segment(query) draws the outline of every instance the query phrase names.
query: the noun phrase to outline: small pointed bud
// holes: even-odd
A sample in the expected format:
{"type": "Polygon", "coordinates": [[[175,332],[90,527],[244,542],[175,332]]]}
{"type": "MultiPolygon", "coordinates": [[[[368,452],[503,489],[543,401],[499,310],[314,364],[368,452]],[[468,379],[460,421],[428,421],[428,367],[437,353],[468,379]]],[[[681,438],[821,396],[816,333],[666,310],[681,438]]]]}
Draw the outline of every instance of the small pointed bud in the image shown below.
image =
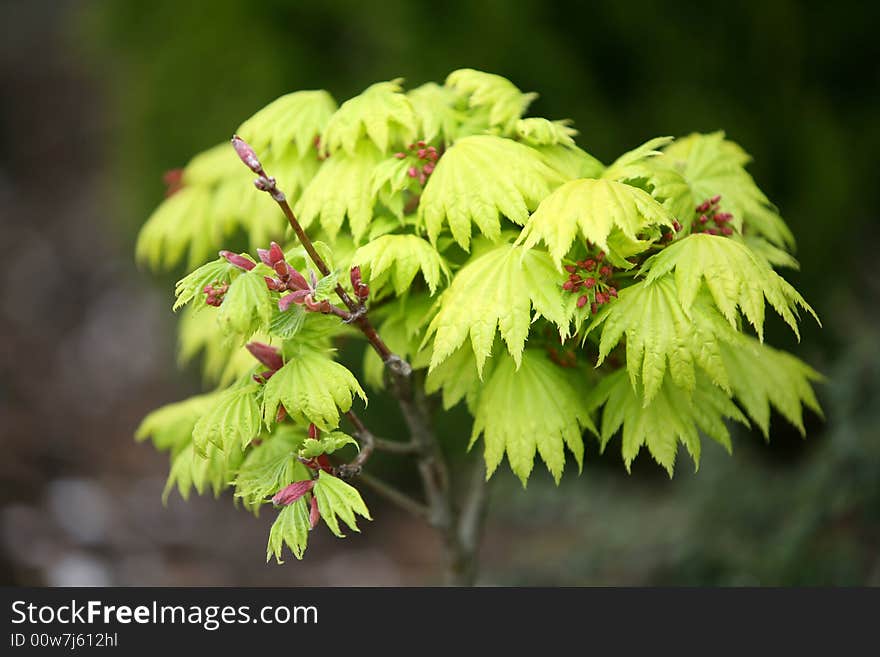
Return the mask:
{"type": "Polygon", "coordinates": [[[326,454],[321,454],[316,459],[318,464],[321,469],[331,474],[333,470],[332,464],[326,454]]]}
{"type": "Polygon", "coordinates": [[[283,422],[287,416],[287,412],[285,407],[283,405],[279,405],[278,409],[276,413],[275,422],[277,424],[283,422]]]}
{"type": "Polygon", "coordinates": [[[285,261],[281,260],[282,261],[278,261],[271,265],[276,273],[282,280],[290,278],[289,266],[285,261]]]}
{"type": "Polygon", "coordinates": [[[350,280],[353,288],[356,289],[358,285],[362,284],[362,276],[360,266],[353,266],[350,270],[350,280]]]}
{"type": "Polygon", "coordinates": [[[301,305],[305,303],[306,298],[310,295],[310,291],[307,289],[302,290],[297,290],[280,298],[278,304],[279,310],[284,311],[288,310],[291,305],[301,305]]]}
{"type": "Polygon", "coordinates": [[[731,227],[727,226],[723,226],[720,230],[723,235],[728,236],[732,235],[734,231],[731,227]]]}
{"type": "Polygon", "coordinates": [[[578,308],[582,308],[586,305],[588,301],[588,297],[585,295],[581,295],[577,300],[577,306],[578,308]]]}
{"type": "Polygon", "coordinates": [[[592,277],[585,279],[584,284],[588,290],[592,288],[596,285],[596,279],[592,277]]]}
{"type": "Polygon", "coordinates": [[[569,273],[570,274],[575,274],[577,271],[577,267],[574,265],[565,265],[564,267],[565,271],[569,273]]]}
{"type": "Polygon", "coordinates": [[[279,369],[283,366],[283,360],[278,349],[264,343],[254,341],[246,345],[247,350],[260,362],[271,370],[275,371],[279,369]]]}
{"type": "Polygon", "coordinates": [[[407,155],[403,152],[398,152],[394,154],[394,157],[398,159],[404,159],[406,156],[407,155]]]}
{"type": "Polygon", "coordinates": [[[277,506],[288,505],[294,503],[314,488],[315,481],[311,479],[295,482],[278,491],[272,499],[273,504],[277,506]]]}
{"type": "Polygon", "coordinates": [[[709,201],[710,205],[715,205],[719,203],[722,197],[720,194],[712,197],[709,201]]]}
{"type": "Polygon", "coordinates": [[[254,262],[241,255],[224,250],[219,252],[220,256],[225,258],[230,263],[244,270],[249,271],[256,266],[254,262]]]}
{"type": "Polygon", "coordinates": [[[313,495],[310,502],[310,512],[309,517],[310,529],[314,529],[317,525],[321,517],[318,505],[317,498],[313,495]]]}
{"type": "Polygon", "coordinates": [[[409,177],[414,178],[418,177],[418,172],[417,167],[413,166],[408,169],[407,173],[409,177]]]}
{"type": "Polygon", "coordinates": [[[262,166],[253,148],[238,136],[234,135],[231,141],[232,145],[242,162],[247,166],[255,173],[260,174],[262,171],[262,166]]]}
{"type": "Polygon", "coordinates": [[[288,286],[296,290],[309,290],[309,285],[304,276],[292,267],[288,266],[288,273],[289,277],[288,286]]]}
{"type": "Polygon", "coordinates": [[[356,295],[361,302],[365,301],[369,297],[370,289],[368,285],[361,283],[355,290],[356,295]]]}
{"type": "Polygon", "coordinates": [[[264,276],[264,280],[269,290],[278,291],[285,289],[284,284],[280,281],[276,279],[266,276],[264,276]]]}
{"type": "Polygon", "coordinates": [[[271,267],[272,264],[269,258],[269,250],[265,249],[258,248],[257,251],[258,256],[261,262],[271,267]]]}
{"type": "Polygon", "coordinates": [[[273,265],[276,263],[284,260],[284,253],[282,249],[278,243],[273,241],[270,245],[269,253],[270,261],[268,264],[273,265]]]}
{"type": "Polygon", "coordinates": [[[317,440],[320,434],[320,430],[318,428],[314,423],[310,423],[308,427],[308,437],[312,439],[317,440]]]}

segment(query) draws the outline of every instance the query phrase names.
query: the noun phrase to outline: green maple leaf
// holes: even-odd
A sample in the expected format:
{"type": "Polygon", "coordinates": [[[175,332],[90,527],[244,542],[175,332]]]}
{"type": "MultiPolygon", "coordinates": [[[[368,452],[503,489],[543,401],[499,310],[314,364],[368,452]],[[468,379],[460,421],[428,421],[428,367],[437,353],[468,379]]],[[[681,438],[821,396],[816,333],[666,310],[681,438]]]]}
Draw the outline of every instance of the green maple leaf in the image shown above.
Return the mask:
{"type": "Polygon", "coordinates": [[[361,140],[368,139],[384,154],[392,145],[402,145],[415,140],[418,121],[409,98],[402,91],[402,78],[390,81],[380,82],[372,85],[359,95],[343,103],[330,119],[324,132],[323,147],[325,152],[336,156],[341,149],[351,156],[359,156],[361,140]]]}
{"type": "Polygon", "coordinates": [[[368,519],[372,519],[366,506],[357,490],[345,482],[321,470],[313,489],[313,493],[317,500],[317,504],[322,518],[332,533],[338,537],[343,537],[339,524],[339,518],[353,531],[359,531],[356,522],[356,514],[368,519]]]}
{"type": "Polygon", "coordinates": [[[279,405],[283,405],[290,416],[300,424],[314,423],[320,429],[328,431],[338,426],[340,411],[344,413],[350,410],[355,395],[366,401],[366,395],[354,376],[348,369],[318,351],[303,349],[285,363],[266,383],[263,392],[263,417],[268,427],[274,421],[279,405]]]}
{"type": "Polygon", "coordinates": [[[543,352],[529,349],[523,352],[520,364],[505,356],[501,356],[477,396],[470,447],[482,433],[485,444],[484,452],[488,478],[494,472],[506,452],[511,468],[525,486],[532,469],[536,454],[539,454],[558,484],[561,477],[565,462],[565,446],[571,451],[580,469],[583,464],[583,442],[581,436],[584,427],[596,431],[583,400],[584,396],[576,383],[580,379],[551,362],[543,352]]]}
{"type": "Polygon", "coordinates": [[[150,438],[155,448],[161,450],[174,450],[183,446],[191,440],[193,430],[197,422],[216,404],[218,397],[221,393],[213,392],[195,396],[181,401],[165,405],[149,413],[141,422],[136,431],[135,436],[139,442],[150,438]]]}
{"type": "Polygon", "coordinates": [[[210,442],[224,452],[230,453],[236,448],[241,450],[261,433],[261,417],[260,408],[256,395],[259,385],[245,378],[244,383],[240,383],[217,395],[210,408],[198,421],[193,428],[192,439],[196,453],[203,455],[207,453],[207,447],[210,442]]]}
{"type": "Polygon", "coordinates": [[[662,159],[680,171],[689,186],[692,200],[698,203],[715,195],[721,195],[722,208],[734,215],[734,221],[742,223],[777,246],[789,249],[794,247],[794,239],[790,229],[744,167],[752,159],[742,148],[733,142],[726,140],[723,131],[710,134],[693,134],[677,140],[665,148],[662,159]]]}
{"type": "Polygon", "coordinates": [[[244,140],[263,158],[270,152],[276,156],[284,153],[295,147],[297,155],[302,156],[316,148],[315,141],[323,132],[332,116],[337,109],[337,104],[331,95],[323,89],[290,93],[275,100],[255,114],[241,125],[236,132],[244,140]]]}
{"type": "Polygon", "coordinates": [[[699,379],[692,393],[679,389],[670,379],[666,379],[657,394],[645,406],[643,392],[631,385],[623,371],[617,371],[606,376],[589,396],[588,405],[594,408],[602,405],[600,444],[603,451],[611,437],[622,428],[622,454],[627,471],[644,445],[652,456],[672,476],[679,442],[683,444],[698,467],[701,450],[699,433],[703,432],[731,451],[730,435],[724,419],[731,419],[747,425],[748,421],[726,394],[708,381],[699,379]]]}
{"type": "Polygon", "coordinates": [[[534,93],[523,93],[513,83],[501,76],[472,69],[459,69],[449,74],[445,82],[446,86],[456,92],[461,98],[466,100],[467,109],[485,111],[489,129],[493,128],[506,135],[512,133],[517,122],[531,102],[538,96],[534,93]]]}
{"type": "Polygon", "coordinates": [[[352,259],[352,264],[366,266],[369,273],[369,281],[376,293],[390,280],[395,293],[400,296],[409,290],[417,273],[421,271],[423,277],[428,286],[431,295],[435,294],[445,275],[447,279],[452,275],[442,256],[429,242],[415,235],[402,235],[397,234],[381,236],[358,249],[352,259]]]}
{"type": "Polygon", "coordinates": [[[271,321],[276,304],[265,283],[264,276],[269,269],[259,265],[251,270],[240,274],[233,279],[217,312],[217,321],[223,331],[228,335],[237,335],[244,339],[251,337],[256,331],[267,328],[271,321]]]}
{"type": "Polygon", "coordinates": [[[626,337],[626,364],[633,388],[637,387],[640,378],[644,394],[643,404],[647,406],[660,391],[668,371],[674,383],[685,392],[691,392],[696,388],[697,375],[695,365],[699,366],[715,384],[729,390],[729,383],[720,353],[720,342],[733,340],[736,334],[704,298],[685,309],[680,302],[680,295],[673,277],[668,275],[650,282],[643,282],[623,289],[619,294],[619,298],[603,308],[587,329],[587,334],[601,326],[598,365],[602,363],[621,338],[626,337]]]}
{"type": "Polygon", "coordinates": [[[257,513],[261,505],[267,502],[267,498],[293,482],[308,479],[309,471],[298,459],[298,452],[307,436],[303,428],[290,425],[280,425],[273,434],[262,436],[262,443],[249,449],[236,473],[233,483],[236,498],[241,499],[245,507],[257,513]]]}
{"type": "Polygon", "coordinates": [[[571,120],[563,120],[551,121],[545,118],[536,117],[532,118],[522,119],[516,122],[515,132],[519,139],[532,146],[547,146],[560,145],[568,147],[575,147],[574,136],[578,135],[578,131],[570,126],[571,120]]]}
{"type": "Polygon", "coordinates": [[[490,135],[477,135],[460,139],[443,154],[425,186],[419,205],[419,217],[426,227],[430,240],[435,244],[443,226],[447,224],[455,241],[465,249],[469,249],[472,222],[489,240],[496,241],[501,237],[501,215],[521,226],[527,221],[529,212],[562,181],[560,174],[546,164],[538,151],[518,142],[490,135]]]}
{"type": "Polygon", "coordinates": [[[721,345],[721,355],[728,373],[733,393],[748,414],[761,429],[765,437],[769,439],[770,406],[775,408],[804,435],[803,406],[808,407],[821,417],[823,413],[810,383],[824,380],[822,375],[789,353],[774,349],[747,336],[740,336],[735,343],[721,345]]]}
{"type": "Polygon", "coordinates": [[[308,229],[317,221],[332,241],[336,238],[347,216],[352,234],[357,242],[366,234],[373,216],[374,199],[371,188],[374,167],[381,161],[382,155],[370,142],[360,141],[351,152],[339,152],[326,160],[304,191],[294,209],[304,229],[308,229]]]}
{"type": "Polygon", "coordinates": [[[308,504],[304,496],[295,502],[284,507],[277,516],[270,530],[267,548],[267,562],[274,556],[278,564],[284,563],[281,558],[285,544],[289,548],[296,559],[302,560],[307,545],[310,526],[308,504]]]}
{"type": "Polygon", "coordinates": [[[191,441],[185,445],[172,453],[170,471],[163,493],[163,503],[166,503],[171,491],[176,487],[182,498],[186,501],[194,488],[200,496],[210,489],[216,498],[228,486],[243,457],[243,452],[235,447],[225,452],[215,445],[209,443],[203,453],[199,453],[191,441]]]}
{"type": "Polygon", "coordinates": [[[716,305],[732,326],[736,328],[737,310],[742,312],[763,340],[764,306],[765,298],[799,337],[797,318],[798,307],[804,309],[818,321],[816,314],[797,291],[771,268],[767,262],[757,256],[744,244],[733,239],[705,234],[695,234],[675,242],[647,261],[642,269],[648,271],[646,282],[650,283],[674,271],[678,297],[685,311],[689,312],[703,284],[709,291],[716,305]]]}
{"type": "Polygon", "coordinates": [[[579,179],[565,183],[542,201],[525,226],[519,240],[528,249],[541,242],[546,244],[554,262],[559,266],[579,235],[600,247],[616,265],[626,267],[631,266],[624,258],[647,248],[650,242],[639,238],[639,234],[647,228],[663,225],[672,227],[673,216],[645,191],[617,181],[600,179],[579,179]],[[612,239],[616,232],[622,235],[628,248],[624,250],[617,246],[622,241],[612,239]]]}
{"type": "Polygon", "coordinates": [[[509,244],[501,244],[473,258],[459,271],[440,299],[440,309],[430,324],[427,337],[433,336],[433,352],[430,365],[431,371],[454,352],[469,337],[477,362],[478,371],[482,374],[483,366],[490,353],[497,329],[518,365],[532,321],[532,312],[553,322],[563,331],[568,327],[563,310],[561,286],[556,282],[559,276],[548,254],[544,252],[509,244]]]}

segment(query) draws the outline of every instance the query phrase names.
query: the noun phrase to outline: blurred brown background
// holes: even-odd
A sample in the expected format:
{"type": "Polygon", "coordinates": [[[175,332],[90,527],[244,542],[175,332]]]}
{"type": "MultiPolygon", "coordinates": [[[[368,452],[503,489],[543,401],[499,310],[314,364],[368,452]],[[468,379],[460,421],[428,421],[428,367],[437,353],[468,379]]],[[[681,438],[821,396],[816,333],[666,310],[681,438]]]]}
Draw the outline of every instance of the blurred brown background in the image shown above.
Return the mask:
{"type": "MultiPolygon", "coordinates": [[[[820,391],[828,422],[809,416],[807,441],[775,417],[772,442],[741,432],[732,459],[709,446],[696,476],[682,463],[673,482],[644,458],[628,477],[614,448],[601,457],[591,443],[583,475],[566,477],[558,490],[543,472],[524,491],[505,471],[495,480],[480,581],[485,584],[865,584],[880,585],[880,280],[876,272],[880,86],[876,32],[880,10],[867,3],[752,3],[713,9],[687,3],[461,2],[436,3],[315,1],[97,2],[34,0],[2,3],[0,52],[0,245],[0,584],[284,585],[413,584],[438,582],[434,535],[373,498],[374,521],[343,543],[322,532],[314,537],[304,561],[277,566],[263,563],[270,512],[256,520],[224,499],[160,500],[167,460],[131,436],[145,412],[198,390],[198,372],[176,369],[171,292],[176,272],[163,277],[135,268],[132,253],[136,231],[163,193],[161,173],[227,137],[242,120],[280,94],[299,88],[325,87],[341,101],[376,80],[404,76],[415,85],[466,65],[506,75],[523,89],[541,92],[534,114],[575,119],[581,145],[604,161],[652,136],[722,128],[756,157],[752,172],[796,232],[803,272],[788,275],[823,317],[824,330],[805,323],[800,346],[778,325],[768,336],[830,376],[820,391]]],[[[410,485],[391,460],[381,464],[388,476],[410,485]]]]}

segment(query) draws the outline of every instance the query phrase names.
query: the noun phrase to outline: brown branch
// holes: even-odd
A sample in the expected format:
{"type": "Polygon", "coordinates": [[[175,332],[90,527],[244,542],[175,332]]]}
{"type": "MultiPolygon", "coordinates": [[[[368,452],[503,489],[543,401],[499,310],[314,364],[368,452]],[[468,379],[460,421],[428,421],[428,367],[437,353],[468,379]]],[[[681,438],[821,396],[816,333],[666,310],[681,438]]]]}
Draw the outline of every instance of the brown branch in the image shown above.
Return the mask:
{"type": "Polygon", "coordinates": [[[426,506],[386,483],[374,477],[368,473],[362,471],[359,480],[375,492],[405,510],[422,519],[427,521],[429,517],[429,510],[426,506]]]}

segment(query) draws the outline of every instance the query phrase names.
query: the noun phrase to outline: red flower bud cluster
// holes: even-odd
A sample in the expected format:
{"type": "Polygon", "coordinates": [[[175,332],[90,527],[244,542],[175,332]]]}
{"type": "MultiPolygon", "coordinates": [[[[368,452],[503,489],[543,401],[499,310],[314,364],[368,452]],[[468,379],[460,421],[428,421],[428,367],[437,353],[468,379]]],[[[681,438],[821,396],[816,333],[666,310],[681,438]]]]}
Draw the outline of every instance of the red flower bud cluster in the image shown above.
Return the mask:
{"type": "Polygon", "coordinates": [[[408,145],[407,149],[410,153],[404,152],[397,152],[394,157],[400,159],[404,159],[408,157],[413,157],[417,160],[417,164],[409,167],[406,174],[411,178],[417,179],[421,185],[425,185],[428,178],[435,168],[439,155],[437,149],[433,146],[428,146],[425,141],[419,141],[408,145]]]}
{"type": "Polygon", "coordinates": [[[366,301],[369,296],[370,290],[368,285],[363,282],[360,267],[358,266],[353,266],[350,271],[350,279],[354,293],[358,300],[362,303],[366,301]]]}
{"type": "Polygon", "coordinates": [[[728,236],[732,235],[734,231],[732,227],[728,225],[733,220],[733,215],[727,212],[720,212],[720,205],[721,195],[716,195],[696,206],[695,211],[698,216],[695,222],[703,228],[695,228],[692,232],[696,234],[701,233],[713,235],[719,235],[728,236]],[[711,221],[715,226],[708,225],[711,221]]]}
{"type": "Polygon", "coordinates": [[[253,379],[259,383],[264,383],[270,379],[283,365],[283,360],[278,349],[269,345],[257,341],[246,344],[246,348],[259,362],[267,367],[267,370],[253,376],[253,379]]]}
{"type": "Polygon", "coordinates": [[[603,264],[606,254],[600,250],[596,255],[565,266],[565,270],[569,275],[568,279],[561,285],[564,291],[574,294],[579,294],[577,301],[577,308],[584,308],[589,302],[591,313],[597,313],[598,307],[617,297],[617,289],[612,284],[611,278],[614,273],[614,268],[607,264],[603,264]]]}
{"type": "Polygon", "coordinates": [[[229,285],[225,283],[221,284],[216,282],[215,283],[207,285],[203,288],[203,292],[207,295],[205,301],[207,305],[218,307],[222,304],[223,299],[228,289],[229,285]]]}

